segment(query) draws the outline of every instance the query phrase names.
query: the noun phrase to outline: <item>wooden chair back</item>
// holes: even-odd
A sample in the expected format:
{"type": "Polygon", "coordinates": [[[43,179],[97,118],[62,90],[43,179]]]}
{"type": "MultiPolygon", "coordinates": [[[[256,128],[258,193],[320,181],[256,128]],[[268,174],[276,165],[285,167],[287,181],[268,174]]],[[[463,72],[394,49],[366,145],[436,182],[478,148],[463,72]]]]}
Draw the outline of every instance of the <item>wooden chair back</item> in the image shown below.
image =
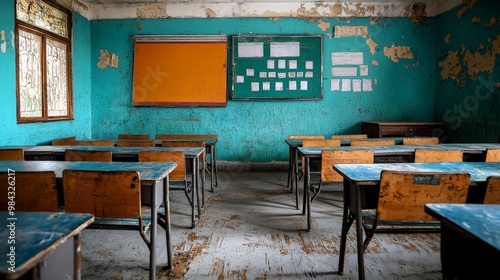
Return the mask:
{"type": "Polygon", "coordinates": [[[402,139],[403,145],[432,145],[439,144],[439,138],[437,137],[405,137],[402,139]]]}
{"type": "Polygon", "coordinates": [[[416,148],[415,151],[414,162],[418,163],[425,162],[463,162],[463,150],[447,149],[434,149],[416,148]]]}
{"type": "Polygon", "coordinates": [[[500,148],[489,148],[487,149],[486,150],[486,157],[485,161],[488,162],[500,162],[500,148]]]}
{"type": "Polygon", "coordinates": [[[364,139],[368,138],[367,135],[368,134],[342,134],[340,135],[333,135],[332,134],[331,139],[337,139],[341,140],[346,139],[364,139]]]}
{"type": "Polygon", "coordinates": [[[487,187],[483,203],[486,204],[500,204],[500,176],[489,176],[487,180],[487,187]]]}
{"type": "Polygon", "coordinates": [[[150,140],[150,135],[146,134],[119,134],[117,138],[119,140],[150,140]]]}
{"type": "Polygon", "coordinates": [[[155,143],[154,141],[142,140],[139,141],[135,140],[118,140],[117,145],[119,147],[155,147],[155,143]]]}
{"type": "Polygon", "coordinates": [[[322,150],[321,153],[322,166],[321,171],[321,181],[343,181],[343,177],[331,167],[335,164],[370,164],[374,163],[374,156],[373,151],[369,150],[322,150]]]}
{"type": "Polygon", "coordinates": [[[186,180],[186,173],[185,156],[184,152],[180,151],[140,151],[138,156],[139,162],[177,162],[177,167],[171,172],[169,176],[170,180],[186,180]]]}
{"type": "Polygon", "coordinates": [[[391,139],[384,139],[378,138],[380,139],[357,139],[351,140],[350,145],[351,146],[382,146],[395,145],[395,140],[391,139]]]}
{"type": "MultiPolygon", "coordinates": [[[[164,140],[166,141],[162,141],[162,146],[165,147],[200,147],[205,148],[205,142],[196,140],[191,141],[187,140],[186,141],[176,140],[168,141],[170,140],[164,140]]],[[[205,151],[200,157],[200,162],[205,162],[205,151]]]]}
{"type": "Polygon", "coordinates": [[[341,143],[340,140],[336,139],[304,139],[302,143],[302,146],[305,147],[336,147],[340,146],[341,143]]]}
{"type": "Polygon", "coordinates": [[[324,135],[290,135],[289,134],[288,139],[298,139],[296,140],[305,139],[325,139],[324,135]]]}
{"type": "Polygon", "coordinates": [[[72,170],[68,169],[63,171],[63,187],[65,211],[69,213],[89,213],[93,214],[97,217],[114,218],[141,218],[141,190],[140,173],[132,171],[101,171],[79,170],[72,170]]]}
{"type": "Polygon", "coordinates": [[[72,145],[76,140],[76,136],[69,136],[71,137],[62,138],[53,140],[52,143],[52,145],[72,145]]]}
{"type": "Polygon", "coordinates": [[[24,150],[22,149],[0,149],[0,160],[5,161],[20,161],[24,160],[24,150]]]}
{"type": "Polygon", "coordinates": [[[218,136],[213,134],[156,134],[155,138],[158,139],[217,139],[218,136]]]}
{"type": "Polygon", "coordinates": [[[84,146],[114,146],[114,141],[112,140],[80,140],[71,144],[71,145],[84,146]]]}
{"type": "Polygon", "coordinates": [[[65,160],[68,161],[92,161],[107,162],[111,162],[112,160],[112,155],[111,151],[98,151],[76,150],[72,150],[68,149],[66,150],[65,151],[65,160]]]}
{"type": "Polygon", "coordinates": [[[8,199],[14,191],[15,195],[14,199],[15,203],[14,207],[16,211],[33,211],[54,212],[58,212],[58,194],[56,186],[56,174],[52,171],[41,171],[23,172],[19,171],[14,173],[14,176],[5,170],[4,172],[0,172],[0,180],[1,184],[0,195],[0,208],[3,211],[7,211],[9,204],[13,202],[8,199]]]}
{"type": "Polygon", "coordinates": [[[427,172],[391,171],[383,170],[381,175],[378,206],[377,207],[378,220],[391,221],[427,221],[436,220],[424,212],[425,204],[430,203],[465,203],[467,198],[468,191],[470,183],[470,174],[463,172],[452,173],[442,172],[427,172]]]}

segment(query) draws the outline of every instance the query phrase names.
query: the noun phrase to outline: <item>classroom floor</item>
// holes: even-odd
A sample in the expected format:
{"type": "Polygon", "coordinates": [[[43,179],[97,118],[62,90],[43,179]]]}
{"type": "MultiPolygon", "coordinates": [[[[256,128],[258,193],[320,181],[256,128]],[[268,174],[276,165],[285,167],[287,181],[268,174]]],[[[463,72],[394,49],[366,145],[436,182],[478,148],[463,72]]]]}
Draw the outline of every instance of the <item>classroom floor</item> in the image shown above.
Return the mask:
{"type": "MultiPolygon", "coordinates": [[[[342,216],[341,187],[322,192],[312,205],[313,226],[310,232],[305,231],[307,219],[295,207],[294,197],[287,187],[287,172],[252,172],[233,170],[219,172],[219,184],[214,193],[206,192],[207,198],[205,207],[195,229],[190,229],[190,210],[186,207],[187,201],[182,192],[171,192],[171,202],[174,261],[175,267],[171,272],[158,268],[157,279],[302,279],[306,278],[325,279],[358,279],[358,271],[354,231],[351,227],[347,242],[347,253],[343,277],[337,274],[342,216]]],[[[436,233],[424,234],[393,234],[381,233],[374,236],[365,255],[365,270],[367,279],[441,279],[440,248],[440,235],[436,233]]],[[[132,231],[102,230],[87,229],[83,231],[82,254],[82,279],[148,279],[149,252],[138,232],[132,231]]],[[[159,249],[158,266],[166,263],[166,251],[159,249]]],[[[165,238],[163,229],[159,227],[159,246],[164,246],[165,238]]]]}

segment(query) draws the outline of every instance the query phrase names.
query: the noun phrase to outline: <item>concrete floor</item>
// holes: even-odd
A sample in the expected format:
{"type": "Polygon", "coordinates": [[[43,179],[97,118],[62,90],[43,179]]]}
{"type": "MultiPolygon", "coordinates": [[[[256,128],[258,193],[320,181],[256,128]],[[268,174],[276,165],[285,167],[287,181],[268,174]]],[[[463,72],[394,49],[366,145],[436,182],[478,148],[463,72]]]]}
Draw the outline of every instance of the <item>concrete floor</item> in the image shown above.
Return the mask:
{"type": "MultiPolygon", "coordinates": [[[[214,193],[206,192],[208,196],[205,207],[195,229],[189,229],[190,219],[187,201],[182,192],[171,192],[172,221],[174,261],[175,268],[171,271],[158,268],[158,279],[302,279],[306,278],[325,279],[357,279],[358,271],[354,232],[352,227],[348,237],[346,260],[343,277],[337,274],[342,216],[342,204],[341,187],[326,190],[313,202],[312,209],[313,224],[310,232],[305,231],[306,220],[295,207],[294,197],[286,186],[287,172],[252,172],[233,170],[219,172],[219,184],[214,193]]],[[[435,233],[427,234],[393,234],[381,233],[375,235],[365,255],[366,279],[441,279],[440,248],[440,235],[435,233]]],[[[86,229],[83,233],[82,256],[82,279],[148,279],[149,251],[137,231],[100,230],[86,229]]],[[[160,248],[158,265],[166,264],[166,252],[160,248]]],[[[164,246],[165,241],[163,228],[159,228],[159,246],[164,246]]]]}

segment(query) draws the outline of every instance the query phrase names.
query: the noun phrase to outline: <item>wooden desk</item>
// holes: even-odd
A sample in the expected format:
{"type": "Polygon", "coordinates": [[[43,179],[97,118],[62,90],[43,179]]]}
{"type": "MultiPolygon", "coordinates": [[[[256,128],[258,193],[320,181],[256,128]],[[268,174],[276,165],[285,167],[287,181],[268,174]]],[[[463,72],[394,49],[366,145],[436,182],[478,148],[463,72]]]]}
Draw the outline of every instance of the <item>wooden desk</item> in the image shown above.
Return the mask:
{"type": "Polygon", "coordinates": [[[362,125],[362,133],[368,135],[368,138],[375,138],[397,136],[406,136],[410,137],[415,136],[440,136],[444,134],[444,123],[438,122],[421,122],[399,121],[366,121],[361,123],[362,125]]]}
{"type": "MultiPolygon", "coordinates": [[[[307,215],[307,219],[308,231],[311,227],[310,204],[309,193],[306,186],[308,186],[310,178],[310,159],[321,159],[321,150],[349,150],[368,149],[373,151],[375,163],[404,163],[413,162],[414,153],[416,148],[443,149],[455,149],[462,150],[464,154],[464,161],[470,160],[479,160],[484,162],[486,150],[488,148],[500,148],[500,144],[490,143],[484,144],[449,144],[427,145],[401,145],[379,146],[355,147],[348,146],[334,147],[296,147],[298,155],[294,157],[303,156],[305,160],[304,169],[305,169],[303,195],[303,208],[302,212],[307,215]]],[[[292,182],[296,187],[298,179],[297,176],[292,176],[292,182]]],[[[295,188],[296,203],[298,203],[298,188],[295,188]]]]}
{"type": "MultiPolygon", "coordinates": [[[[25,154],[25,160],[55,160],[64,161],[64,154],[66,149],[74,149],[90,151],[112,151],[112,160],[119,162],[137,162],[139,151],[157,150],[164,151],[182,151],[184,152],[187,163],[191,163],[191,165],[187,164],[188,169],[198,170],[199,166],[199,158],[205,149],[203,148],[198,148],[180,147],[176,148],[166,147],[118,147],[96,146],[65,146],[37,145],[29,145],[25,146],[6,146],[0,147],[0,149],[16,147],[16,148],[23,149],[25,154]]],[[[198,215],[199,217],[201,214],[201,208],[204,204],[204,188],[201,188],[202,197],[201,204],[199,198],[200,181],[198,176],[198,172],[192,172],[192,182],[196,192],[192,191],[192,201],[195,201],[195,194],[196,196],[196,206],[193,202],[192,207],[197,207],[198,215]]],[[[192,218],[192,226],[195,227],[195,218],[193,213],[192,218]]],[[[143,200],[144,204],[149,201],[143,200]]],[[[150,196],[145,193],[146,198],[150,196]]]]}
{"type": "MultiPolygon", "coordinates": [[[[362,217],[361,213],[362,209],[372,208],[376,208],[381,170],[409,171],[424,172],[449,172],[462,171],[471,173],[471,186],[475,186],[484,185],[488,176],[496,175],[500,176],[500,163],[478,162],[441,162],[439,163],[405,163],[383,164],[338,164],[333,166],[334,170],[340,173],[344,178],[344,204],[342,228],[339,263],[339,273],[342,275],[345,255],[347,235],[352,222],[356,221],[357,249],[358,259],[359,279],[364,279],[363,238],[362,217]]],[[[469,195],[474,188],[469,188],[469,195]]],[[[481,189],[480,186],[474,189],[481,189]]]]}
{"type": "Polygon", "coordinates": [[[498,274],[498,266],[500,263],[500,205],[475,205],[453,204],[428,204],[424,207],[426,212],[441,222],[441,256],[443,279],[488,279],[498,274]]]}
{"type": "Polygon", "coordinates": [[[0,262],[0,278],[5,279],[65,279],[69,277],[73,279],[80,279],[81,269],[81,231],[94,221],[94,216],[90,214],[80,214],[37,212],[14,212],[14,215],[9,215],[9,212],[0,212],[0,219],[2,223],[0,230],[0,249],[4,261],[0,262]]]}
{"type": "Polygon", "coordinates": [[[62,180],[62,172],[66,169],[85,170],[108,171],[135,171],[140,173],[141,181],[141,186],[151,189],[151,227],[150,240],[151,244],[150,248],[150,279],[156,279],[156,242],[158,218],[158,209],[163,201],[165,212],[165,227],[167,242],[168,269],[171,269],[173,265],[172,258],[170,217],[169,190],[168,178],[170,173],[178,164],[171,162],[90,162],[64,161],[0,161],[0,169],[6,170],[9,168],[16,171],[54,171],[58,179],[62,180]]]}

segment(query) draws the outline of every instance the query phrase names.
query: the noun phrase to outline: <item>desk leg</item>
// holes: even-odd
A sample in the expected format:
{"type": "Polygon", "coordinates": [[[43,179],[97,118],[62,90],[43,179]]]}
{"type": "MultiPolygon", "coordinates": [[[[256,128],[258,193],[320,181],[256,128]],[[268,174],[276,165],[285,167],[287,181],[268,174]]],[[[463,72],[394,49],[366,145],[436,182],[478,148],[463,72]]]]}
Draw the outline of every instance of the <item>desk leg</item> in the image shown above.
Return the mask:
{"type": "Polygon", "coordinates": [[[357,244],[358,262],[358,272],[360,280],[365,280],[364,261],[364,257],[363,234],[362,220],[361,205],[361,201],[360,186],[354,186],[355,204],[355,214],[354,212],[356,223],[357,244]]]}
{"type": "Polygon", "coordinates": [[[354,190],[355,186],[345,179],[344,178],[343,184],[344,188],[343,197],[343,212],[342,227],[341,234],[340,249],[338,269],[338,274],[341,275],[343,274],[344,263],[345,261],[346,241],[348,232],[354,220],[353,216],[350,212],[349,205],[351,201],[352,193],[354,190]]]}
{"type": "Polygon", "coordinates": [[[289,187],[291,191],[293,191],[292,182],[292,148],[293,147],[289,146],[289,160],[288,177],[287,186],[289,187]]]}
{"type": "Polygon", "coordinates": [[[153,280],[156,279],[156,238],[158,218],[157,215],[158,208],[157,201],[157,192],[156,185],[153,185],[151,189],[151,222],[150,245],[150,269],[149,278],[153,280]]]}
{"type": "MultiPolygon", "coordinates": [[[[164,182],[164,201],[163,201],[165,212],[165,227],[166,237],[167,257],[168,261],[167,262],[167,269],[169,270],[173,269],[172,252],[172,245],[171,224],[169,196],[169,179],[165,177],[164,182]]],[[[194,199],[193,202],[194,204],[194,199]]]]}
{"type": "Polygon", "coordinates": [[[82,239],[81,232],[74,236],[74,279],[77,280],[81,280],[81,243],[82,239]]]}
{"type": "Polygon", "coordinates": [[[216,148],[216,143],[214,143],[213,148],[213,153],[212,157],[213,163],[212,170],[213,168],[212,173],[214,174],[215,180],[215,185],[217,188],[218,184],[218,178],[217,165],[216,148]]]}
{"type": "Polygon", "coordinates": [[[195,226],[195,213],[194,209],[195,205],[195,195],[196,197],[196,205],[199,217],[201,214],[199,183],[199,177],[198,179],[199,174],[198,169],[199,171],[199,161],[197,157],[192,158],[192,182],[193,186],[192,195],[193,206],[192,204],[193,209],[192,214],[192,228],[196,227],[195,226]]]}

